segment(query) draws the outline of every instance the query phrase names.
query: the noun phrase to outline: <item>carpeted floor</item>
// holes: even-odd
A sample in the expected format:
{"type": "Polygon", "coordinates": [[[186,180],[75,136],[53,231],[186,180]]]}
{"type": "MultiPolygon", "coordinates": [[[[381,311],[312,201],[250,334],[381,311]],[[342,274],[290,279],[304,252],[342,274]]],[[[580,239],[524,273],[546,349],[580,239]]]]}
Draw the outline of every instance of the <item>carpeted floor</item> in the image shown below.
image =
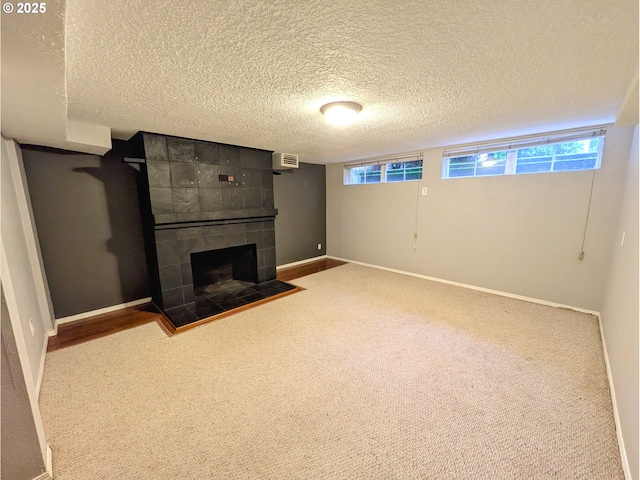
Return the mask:
{"type": "Polygon", "coordinates": [[[514,479],[543,478],[582,479],[623,479],[597,320],[590,315],[523,302],[350,264],[293,281],[307,290],[168,338],[155,323],[48,354],[40,401],[48,440],[53,449],[55,480],[86,479],[514,479]]]}

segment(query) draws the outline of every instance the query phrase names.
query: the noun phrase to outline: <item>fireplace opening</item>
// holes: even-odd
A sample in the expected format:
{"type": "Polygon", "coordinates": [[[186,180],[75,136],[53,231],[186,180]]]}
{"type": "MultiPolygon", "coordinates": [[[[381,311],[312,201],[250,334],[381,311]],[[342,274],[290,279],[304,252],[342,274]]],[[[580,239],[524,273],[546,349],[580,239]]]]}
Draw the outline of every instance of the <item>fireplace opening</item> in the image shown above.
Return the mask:
{"type": "Polygon", "coordinates": [[[245,245],[195,253],[191,253],[191,263],[192,267],[194,295],[196,299],[210,297],[219,293],[237,291],[258,284],[258,277],[256,244],[245,245]]]}

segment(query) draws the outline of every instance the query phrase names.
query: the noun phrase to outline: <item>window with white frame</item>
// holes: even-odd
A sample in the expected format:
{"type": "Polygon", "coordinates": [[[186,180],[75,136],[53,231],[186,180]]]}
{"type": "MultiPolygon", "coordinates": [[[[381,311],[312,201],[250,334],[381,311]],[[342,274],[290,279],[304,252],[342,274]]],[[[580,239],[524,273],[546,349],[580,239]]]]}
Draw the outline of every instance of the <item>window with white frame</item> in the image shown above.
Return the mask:
{"type": "Polygon", "coordinates": [[[586,170],[600,169],[606,127],[593,128],[524,137],[504,141],[453,148],[444,150],[442,175],[442,179],[469,177],[586,170]]]}
{"type": "Polygon", "coordinates": [[[422,179],[422,170],[423,158],[422,154],[404,154],[395,156],[381,157],[345,165],[344,170],[344,185],[399,182],[422,179]]]}

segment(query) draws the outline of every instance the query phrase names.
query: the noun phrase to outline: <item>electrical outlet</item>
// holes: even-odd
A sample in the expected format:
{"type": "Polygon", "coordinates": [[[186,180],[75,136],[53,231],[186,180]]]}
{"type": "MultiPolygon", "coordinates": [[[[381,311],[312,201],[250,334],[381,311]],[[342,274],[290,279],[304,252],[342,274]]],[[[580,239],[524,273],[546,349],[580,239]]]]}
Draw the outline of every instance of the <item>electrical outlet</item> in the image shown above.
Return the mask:
{"type": "Polygon", "coordinates": [[[422,196],[426,196],[428,192],[428,187],[422,187],[422,196]]]}
{"type": "Polygon", "coordinates": [[[322,248],[322,244],[320,243],[318,243],[317,248],[319,250],[323,249],[322,248]]]}
{"type": "Polygon", "coordinates": [[[33,323],[32,319],[29,319],[29,324],[32,335],[33,336],[35,336],[35,327],[33,323]]]}

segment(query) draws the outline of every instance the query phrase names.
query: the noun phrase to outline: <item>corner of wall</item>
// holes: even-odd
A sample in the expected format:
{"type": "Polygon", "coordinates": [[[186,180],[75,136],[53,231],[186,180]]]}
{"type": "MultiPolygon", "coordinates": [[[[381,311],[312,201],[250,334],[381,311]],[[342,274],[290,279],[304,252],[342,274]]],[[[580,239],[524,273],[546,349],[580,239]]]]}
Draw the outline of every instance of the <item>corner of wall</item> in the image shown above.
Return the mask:
{"type": "Polygon", "coordinates": [[[35,292],[42,318],[44,332],[55,329],[54,312],[44,265],[28,187],[22,154],[19,144],[12,139],[5,139],[3,136],[2,141],[7,150],[14,185],[18,199],[19,212],[25,236],[25,243],[28,253],[30,265],[35,285],[35,292]]]}
{"type": "Polygon", "coordinates": [[[632,480],[629,463],[624,440],[622,433],[622,428],[617,401],[609,357],[602,322],[602,317],[599,312],[597,316],[600,335],[603,349],[603,353],[610,393],[616,433],[623,471],[626,479],[628,480],[632,480]]]}
{"type": "Polygon", "coordinates": [[[45,471],[33,479],[32,480],[54,480],[52,461],[52,451],[51,447],[47,443],[47,449],[45,463],[45,471]]]}
{"type": "Polygon", "coordinates": [[[53,316],[47,316],[47,305],[42,303],[45,296],[43,278],[37,274],[40,264],[37,255],[36,240],[31,229],[32,221],[30,214],[27,193],[24,189],[24,178],[20,173],[19,148],[16,143],[3,137],[1,141],[2,167],[2,214],[1,218],[2,230],[0,245],[0,263],[2,283],[7,310],[16,339],[16,346],[38,435],[43,459],[46,453],[46,444],[42,422],[38,405],[38,391],[43,371],[48,337],[46,333],[51,327],[50,322],[53,316]]]}
{"type": "Polygon", "coordinates": [[[638,391],[639,387],[637,358],[639,354],[638,335],[639,296],[638,291],[638,232],[638,192],[639,188],[638,157],[639,151],[638,126],[636,125],[633,139],[628,158],[626,182],[614,240],[611,245],[612,249],[608,276],[604,289],[603,302],[600,321],[601,334],[618,440],[624,472],[627,479],[638,478],[640,469],[638,454],[638,391]]]}

